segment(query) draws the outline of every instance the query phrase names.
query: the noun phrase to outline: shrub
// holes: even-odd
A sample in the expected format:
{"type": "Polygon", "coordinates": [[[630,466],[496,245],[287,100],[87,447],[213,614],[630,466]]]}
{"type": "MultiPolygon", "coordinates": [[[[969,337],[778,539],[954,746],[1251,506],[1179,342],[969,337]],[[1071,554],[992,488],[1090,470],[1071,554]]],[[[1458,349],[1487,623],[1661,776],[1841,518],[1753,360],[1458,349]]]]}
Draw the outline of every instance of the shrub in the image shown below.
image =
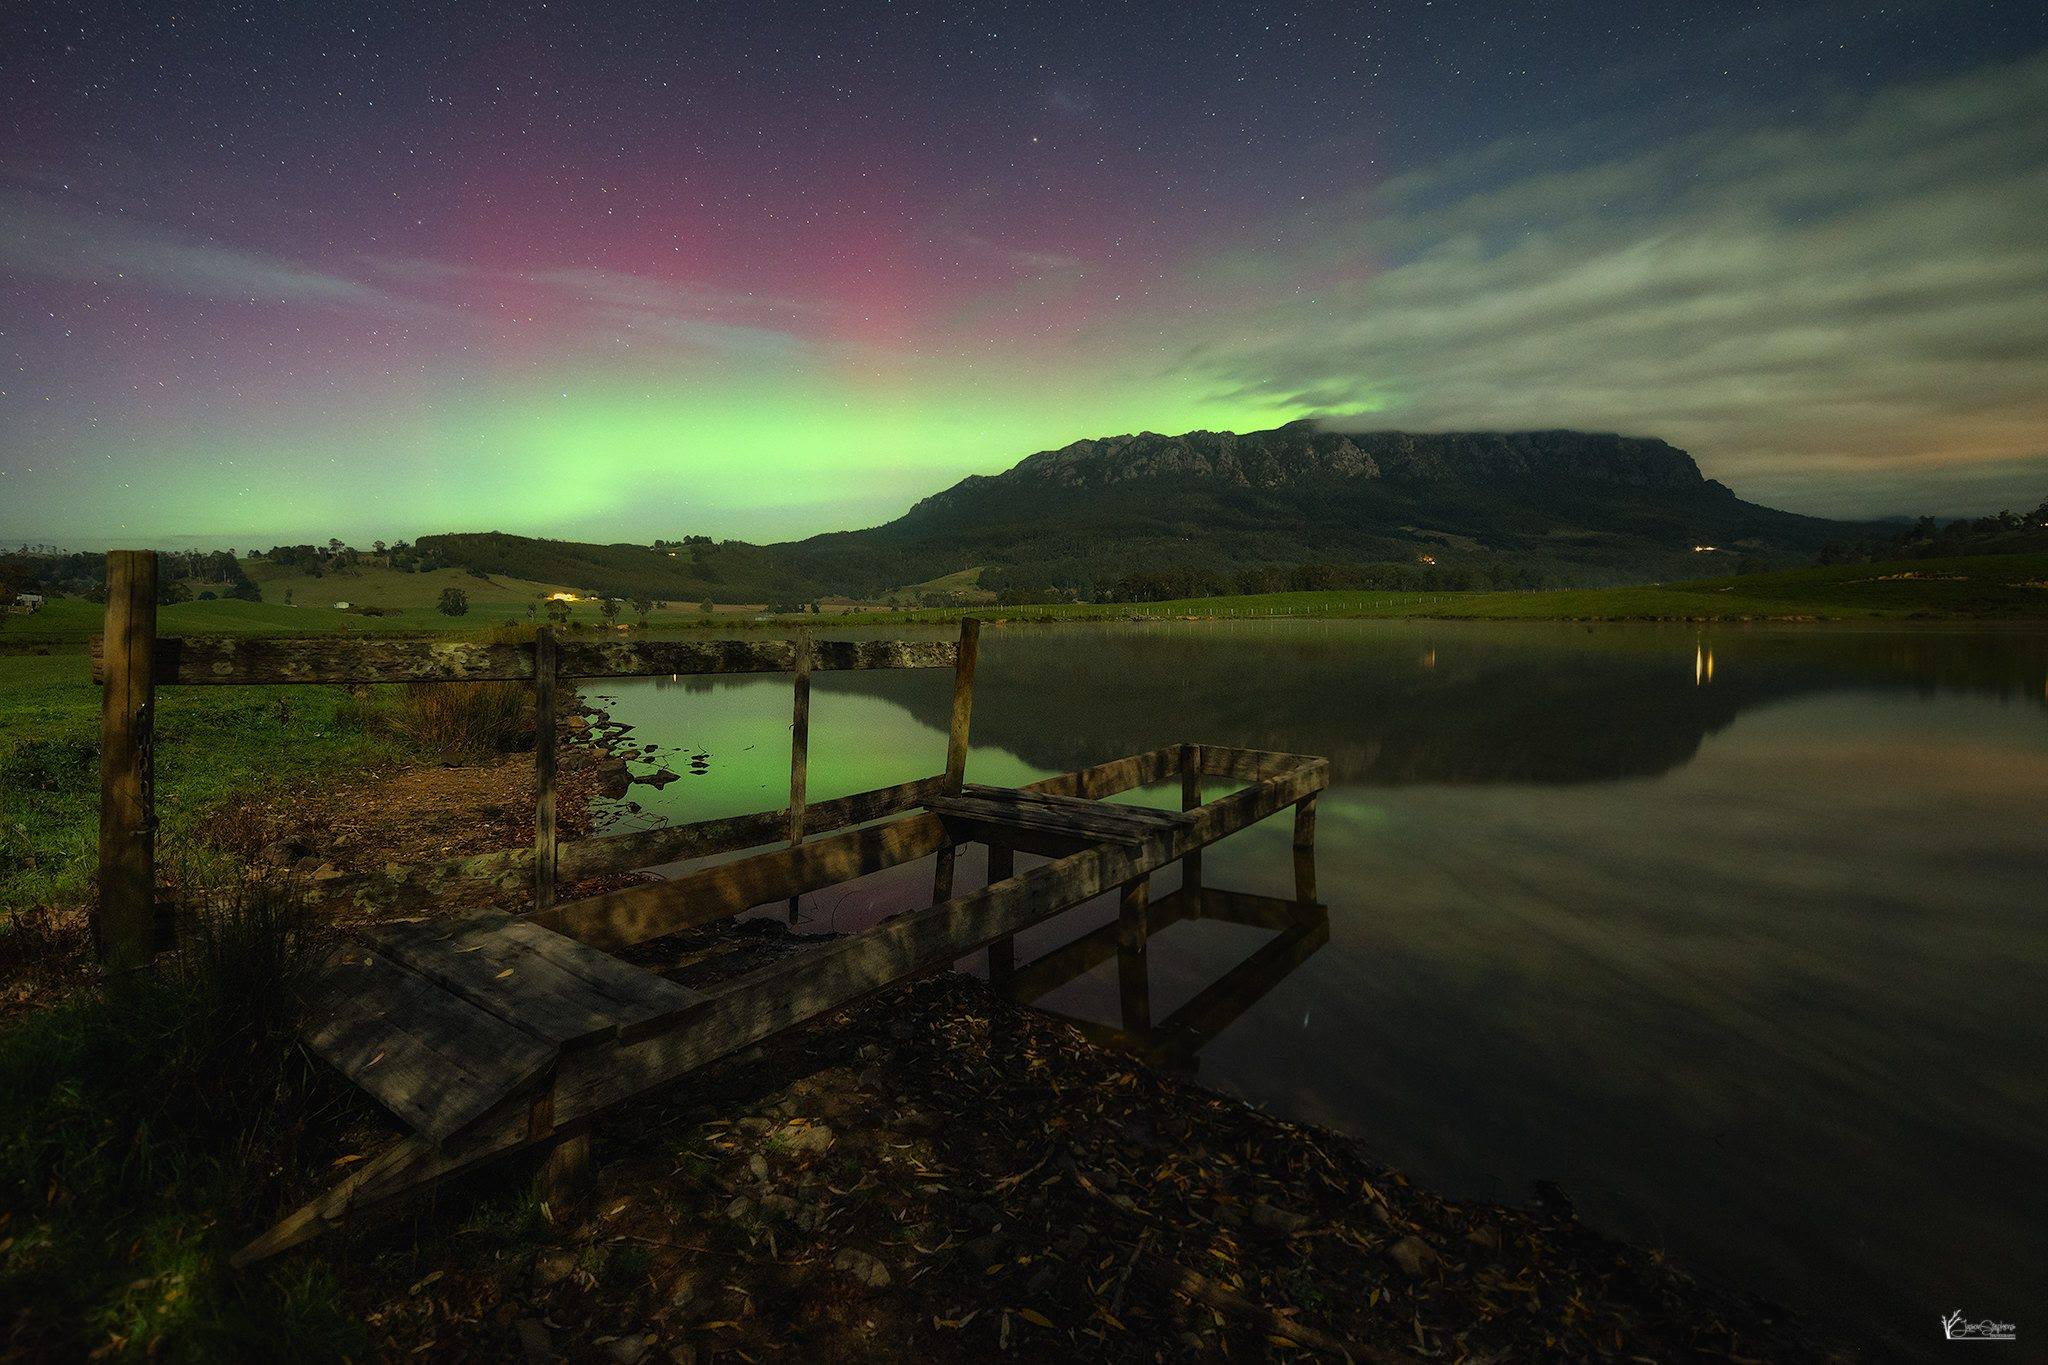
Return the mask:
{"type": "Polygon", "coordinates": [[[413,744],[448,761],[476,762],[495,754],[518,749],[531,734],[534,726],[529,688],[512,682],[409,683],[402,691],[392,712],[392,726],[413,744]]]}

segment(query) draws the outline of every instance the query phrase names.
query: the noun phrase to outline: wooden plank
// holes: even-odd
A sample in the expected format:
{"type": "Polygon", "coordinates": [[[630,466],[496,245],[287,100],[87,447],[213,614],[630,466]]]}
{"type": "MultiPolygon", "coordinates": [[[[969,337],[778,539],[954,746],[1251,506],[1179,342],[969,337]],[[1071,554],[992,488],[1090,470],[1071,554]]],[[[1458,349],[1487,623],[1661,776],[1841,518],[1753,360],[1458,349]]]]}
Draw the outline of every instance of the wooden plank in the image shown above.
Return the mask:
{"type": "Polygon", "coordinates": [[[624,1036],[637,1036],[675,1017],[702,995],[529,923],[503,914],[487,913],[389,926],[370,931],[369,937],[406,968],[523,1030],[561,1047],[580,1046],[624,1036]]]}
{"type": "MultiPolygon", "coordinates": [[[[951,820],[956,819],[993,827],[1036,831],[1056,835],[1071,835],[1093,841],[1104,840],[1138,844],[1160,832],[1160,826],[1149,822],[1119,819],[1112,815],[1098,815],[1082,810],[1060,810],[966,796],[941,796],[927,803],[926,808],[951,820]]],[[[1094,803],[1079,803],[1085,807],[1094,803]]]]}
{"type": "MultiPolygon", "coordinates": [[[[1138,855],[1114,846],[1097,847],[1032,869],[966,897],[896,917],[862,934],[832,941],[728,983],[678,1019],[670,1029],[626,1048],[574,1056],[594,1059],[588,1064],[566,1063],[555,1090],[558,1128],[604,1111],[727,1054],[964,955],[1154,869],[1183,851],[1188,840],[1223,838],[1327,785],[1328,763],[1319,759],[1200,808],[1190,830],[1161,839],[1138,855]]],[[[438,1148],[415,1139],[402,1142],[335,1189],[304,1206],[236,1253],[239,1266],[303,1242],[358,1209],[418,1190],[482,1160],[550,1138],[534,1126],[529,1106],[509,1100],[467,1132],[438,1148]]],[[[937,820],[914,816],[890,828],[937,820]]],[[[1086,782],[1086,769],[1065,779],[1086,782]]]]}
{"type": "Polygon", "coordinates": [[[536,715],[535,763],[537,795],[535,850],[534,909],[545,909],[555,902],[557,869],[556,732],[557,645],[552,627],[542,626],[536,633],[534,694],[536,715]]]}
{"type": "Polygon", "coordinates": [[[1100,799],[1069,796],[1023,788],[1008,788],[966,784],[959,795],[964,798],[978,798],[1020,808],[1072,814],[1084,818],[1097,813],[1122,825],[1140,825],[1153,829],[1169,829],[1185,823],[1187,814],[1143,805],[1111,802],[1100,799]]]}
{"type": "Polygon", "coordinates": [[[1317,800],[1315,795],[1311,794],[1299,803],[1296,808],[1292,842],[1294,848],[1298,850],[1313,848],[1316,826],[1317,800]]]}
{"type": "MultiPolygon", "coordinates": [[[[192,637],[163,638],[153,664],[157,684],[369,684],[430,681],[531,681],[534,676],[534,644],[419,638],[381,639],[327,637],[291,638],[192,637]]],[[[608,639],[563,641],[559,643],[560,676],[570,678],[785,672],[795,669],[795,647],[791,641],[741,639],[662,641],[608,639]]],[[[958,651],[950,641],[813,641],[813,669],[834,670],[954,667],[958,651]]],[[[95,678],[100,676],[103,641],[94,640],[95,678]]]]}
{"type": "Polygon", "coordinates": [[[316,1023],[306,1031],[307,1044],[431,1142],[444,1142],[544,1076],[555,1061],[557,1049],[539,1037],[461,999],[388,958],[381,948],[345,949],[323,975],[308,1009],[316,1023]]]}
{"type": "MultiPolygon", "coordinates": [[[[1182,810],[1191,812],[1202,804],[1201,746],[1193,744],[1181,745],[1180,763],[1182,782],[1182,810]]],[[[1198,888],[1202,882],[1202,852],[1196,848],[1181,859],[1182,888],[1198,888]]]]}
{"type": "MultiPolygon", "coordinates": [[[[598,837],[558,844],[558,884],[770,845],[785,836],[790,812],[786,809],[598,837]]],[[[313,899],[373,905],[386,913],[436,904],[457,895],[516,891],[533,883],[535,849],[517,849],[330,879],[307,887],[313,899]]],[[[835,830],[915,809],[938,792],[943,778],[936,776],[807,805],[807,822],[814,830],[835,830]]]]}
{"type": "Polygon", "coordinates": [[[97,953],[109,974],[147,967],[155,955],[154,681],[158,568],[154,551],[114,551],[107,554],[106,662],[101,721],[101,782],[98,857],[99,893],[91,928],[97,953]]]}
{"type": "Polygon", "coordinates": [[[1282,752],[1262,751],[1219,746],[1197,746],[1201,775],[1225,778],[1242,782],[1260,781],[1285,771],[1301,761],[1301,756],[1282,752]]]}
{"type": "Polygon", "coordinates": [[[534,922],[593,946],[614,949],[635,944],[924,857],[945,843],[944,827],[936,816],[919,815],[877,826],[869,826],[704,869],[669,880],[642,885],[559,905],[534,916],[534,922]]]}

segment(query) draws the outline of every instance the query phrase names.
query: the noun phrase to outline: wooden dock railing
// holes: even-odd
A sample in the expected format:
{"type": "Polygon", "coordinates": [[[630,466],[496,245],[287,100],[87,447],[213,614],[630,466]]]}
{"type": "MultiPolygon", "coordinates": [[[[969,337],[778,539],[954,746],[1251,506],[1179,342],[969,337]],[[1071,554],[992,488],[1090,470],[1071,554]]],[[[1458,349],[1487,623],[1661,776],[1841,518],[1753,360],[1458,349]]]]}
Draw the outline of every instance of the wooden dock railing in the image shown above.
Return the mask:
{"type": "Polygon", "coordinates": [[[115,551],[108,554],[105,634],[92,642],[94,679],[103,686],[101,832],[94,942],[109,973],[149,963],[159,942],[155,897],[154,712],[157,686],[320,685],[505,681],[532,685],[536,712],[536,831],[534,847],[340,877],[316,886],[319,899],[350,898],[397,910],[461,894],[490,895],[529,885],[536,912],[553,907],[559,884],[787,840],[793,854],[803,848],[806,829],[833,830],[912,810],[961,778],[967,746],[978,622],[964,619],[959,640],[653,640],[560,638],[542,626],[531,643],[429,639],[159,637],[156,630],[157,557],[152,551],[115,551]],[[776,810],[563,843],[557,835],[555,718],[559,684],[572,679],[788,672],[795,676],[789,805],[776,810]],[[819,671],[943,667],[955,669],[954,705],[944,774],[823,802],[809,802],[806,774],[811,673],[819,671]]]}

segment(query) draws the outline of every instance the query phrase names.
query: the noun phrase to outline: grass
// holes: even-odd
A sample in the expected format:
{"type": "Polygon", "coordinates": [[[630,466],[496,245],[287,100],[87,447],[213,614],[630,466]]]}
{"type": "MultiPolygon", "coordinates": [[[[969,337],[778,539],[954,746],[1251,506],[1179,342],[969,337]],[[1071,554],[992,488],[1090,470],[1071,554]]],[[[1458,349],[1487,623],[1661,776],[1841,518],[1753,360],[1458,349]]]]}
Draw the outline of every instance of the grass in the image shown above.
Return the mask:
{"type": "MultiPolygon", "coordinates": [[[[194,839],[212,812],[229,802],[294,779],[315,780],[410,755],[415,741],[370,723],[363,706],[338,687],[166,688],[158,696],[156,767],[160,840],[168,848],[194,839]]],[[[98,700],[85,655],[74,652],[48,655],[0,654],[0,915],[26,907],[75,902],[85,894],[96,847],[98,700]]]]}
{"type": "Polygon", "coordinates": [[[0,1230],[0,1300],[9,1304],[10,1353],[26,1358],[332,1359],[364,1353],[363,1330],[342,1308],[336,1283],[316,1261],[240,1275],[229,1272],[222,1213],[275,1197],[262,1187],[276,1169],[303,1169],[301,1139],[315,1110],[333,1102],[331,1086],[293,1041],[292,1026],[310,959],[300,904],[278,885],[187,875],[180,885],[199,888],[180,912],[180,951],[159,961],[158,971],[74,992],[56,1006],[27,1013],[0,1030],[0,1230]]]}

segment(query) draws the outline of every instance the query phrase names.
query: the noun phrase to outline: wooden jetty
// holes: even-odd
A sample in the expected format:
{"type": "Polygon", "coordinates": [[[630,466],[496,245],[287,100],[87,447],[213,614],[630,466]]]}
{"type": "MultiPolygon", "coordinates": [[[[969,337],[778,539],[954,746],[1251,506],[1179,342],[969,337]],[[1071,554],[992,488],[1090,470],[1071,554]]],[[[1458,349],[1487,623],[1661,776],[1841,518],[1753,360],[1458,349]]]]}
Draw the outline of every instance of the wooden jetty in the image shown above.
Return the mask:
{"type": "MultiPolygon", "coordinates": [[[[329,891],[390,911],[441,910],[437,917],[371,929],[328,964],[308,1013],[308,1044],[398,1116],[410,1132],[238,1252],[242,1265],[301,1243],[356,1212],[400,1199],[481,1162],[527,1148],[549,1148],[552,1177],[573,1183],[592,1121],[723,1056],[983,949],[998,988],[1053,970],[1014,964],[1016,933],[1112,890],[1121,896],[1115,943],[1121,971],[1142,970],[1151,872],[1181,864],[1180,912],[1236,909],[1275,924],[1277,902],[1202,898],[1199,853],[1208,845],[1290,807],[1295,813],[1296,903],[1313,902],[1314,802],[1329,780],[1326,759],[1205,744],[1179,743],[1008,789],[964,782],[980,623],[964,619],[956,642],[789,640],[656,641],[559,639],[543,628],[534,642],[323,639],[159,639],[155,632],[155,556],[143,551],[110,554],[108,628],[94,649],[104,690],[101,891],[94,932],[110,971],[147,964],[154,931],[153,697],[156,685],[325,684],[501,680],[533,685],[539,714],[537,847],[346,879],[329,891]],[[775,811],[559,844],[554,825],[554,702],[558,683],[568,679],[765,672],[794,674],[791,804],[775,811]],[[809,675],[824,669],[952,667],[955,681],[945,769],[931,777],[825,802],[806,799],[809,675]],[[617,950],[928,857],[936,858],[933,902],[704,991],[692,991],[611,955],[617,950]],[[599,895],[560,902],[557,889],[578,879],[750,850],[762,851],[599,895]],[[956,850],[973,841],[989,847],[987,885],[955,895],[956,850]],[[446,909],[517,885],[532,891],[524,914],[446,909]],[[1107,799],[1178,779],[1181,810],[1158,810],[1107,799]],[[1018,872],[1018,851],[1051,860],[1018,872]],[[1205,800],[1205,781],[1228,790],[1205,800]]],[[[1296,952],[1314,935],[1312,916],[1286,943],[1296,952]]]]}

